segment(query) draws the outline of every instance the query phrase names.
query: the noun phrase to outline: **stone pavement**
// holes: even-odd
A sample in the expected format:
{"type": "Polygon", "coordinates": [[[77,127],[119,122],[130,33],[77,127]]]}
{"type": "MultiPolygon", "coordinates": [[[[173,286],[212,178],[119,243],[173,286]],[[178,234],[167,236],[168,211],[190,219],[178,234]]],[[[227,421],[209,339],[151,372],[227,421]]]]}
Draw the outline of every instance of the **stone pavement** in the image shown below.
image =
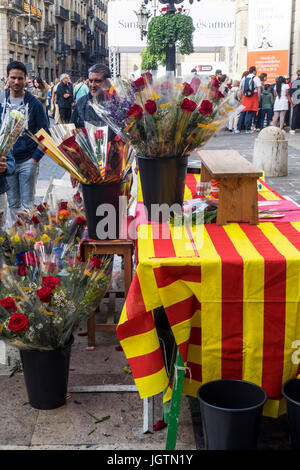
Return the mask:
{"type": "MultiPolygon", "coordinates": [[[[16,370],[10,377],[11,370],[7,367],[0,367],[0,388],[1,392],[0,409],[1,422],[0,431],[0,450],[161,450],[165,449],[166,429],[152,433],[143,434],[143,403],[136,392],[124,393],[95,392],[91,393],[74,393],[64,406],[55,410],[42,411],[31,408],[27,398],[23,375],[16,370]],[[99,418],[110,416],[106,421],[96,424],[93,416],[99,418]]],[[[86,351],[87,337],[76,335],[71,357],[69,387],[81,385],[124,384],[134,384],[132,376],[126,372],[128,364],[123,352],[117,351],[118,341],[114,332],[96,332],[96,347],[95,351],[86,351]]],[[[203,448],[203,437],[198,400],[183,395],[176,450],[198,450],[203,448]]],[[[289,146],[289,174],[285,177],[265,179],[280,194],[290,197],[300,204],[300,133],[293,136],[287,135],[289,146]]],[[[271,450],[290,449],[286,414],[277,420],[264,418],[258,448],[271,450]]],[[[243,134],[235,135],[228,132],[223,132],[209,143],[206,148],[225,149],[231,148],[237,150],[251,162],[254,142],[258,134],[243,134]]],[[[41,196],[47,189],[51,175],[68,180],[68,176],[56,163],[46,156],[41,160],[37,194],[41,196]]],[[[162,395],[157,395],[154,400],[154,423],[162,418],[162,395]]],[[[122,301],[118,299],[116,322],[122,307],[122,301]]],[[[122,283],[121,276],[117,282],[122,283]]],[[[82,325],[83,332],[86,325],[82,325]]]]}

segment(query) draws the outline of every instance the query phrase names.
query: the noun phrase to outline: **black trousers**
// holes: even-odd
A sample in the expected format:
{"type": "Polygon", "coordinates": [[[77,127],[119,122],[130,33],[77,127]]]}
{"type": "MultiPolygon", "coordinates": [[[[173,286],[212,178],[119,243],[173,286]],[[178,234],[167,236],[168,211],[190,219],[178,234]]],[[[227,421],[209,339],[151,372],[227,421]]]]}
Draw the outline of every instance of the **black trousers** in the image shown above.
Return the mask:
{"type": "Polygon", "coordinates": [[[60,117],[61,121],[65,123],[69,123],[71,116],[72,108],[70,107],[66,108],[59,108],[60,117]]]}

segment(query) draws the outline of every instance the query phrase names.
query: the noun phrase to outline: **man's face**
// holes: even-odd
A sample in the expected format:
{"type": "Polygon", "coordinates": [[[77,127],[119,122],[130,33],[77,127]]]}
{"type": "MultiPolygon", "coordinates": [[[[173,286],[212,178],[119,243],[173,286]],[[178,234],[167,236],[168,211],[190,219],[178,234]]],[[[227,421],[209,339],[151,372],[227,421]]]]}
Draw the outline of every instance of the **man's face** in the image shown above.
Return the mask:
{"type": "Polygon", "coordinates": [[[103,77],[103,73],[90,73],[89,76],[88,84],[90,92],[93,97],[98,95],[102,88],[105,82],[105,80],[103,77]]]}
{"type": "Polygon", "coordinates": [[[66,84],[70,83],[69,82],[69,77],[67,76],[63,79],[63,83],[66,84]]]}
{"type": "Polygon", "coordinates": [[[7,80],[10,89],[12,89],[15,93],[19,93],[24,89],[26,81],[26,77],[23,71],[21,70],[16,69],[12,69],[9,73],[7,80]]]}
{"type": "Polygon", "coordinates": [[[222,77],[222,73],[220,72],[216,74],[216,78],[219,79],[222,77]]]}

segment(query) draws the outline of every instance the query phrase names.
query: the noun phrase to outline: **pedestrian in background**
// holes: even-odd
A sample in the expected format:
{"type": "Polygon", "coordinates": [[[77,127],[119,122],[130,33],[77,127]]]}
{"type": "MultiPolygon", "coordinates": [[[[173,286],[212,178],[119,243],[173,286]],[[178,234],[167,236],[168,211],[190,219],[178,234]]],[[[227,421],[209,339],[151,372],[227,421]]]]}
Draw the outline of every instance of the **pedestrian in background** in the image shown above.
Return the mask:
{"type": "Polygon", "coordinates": [[[291,105],[293,109],[292,117],[292,121],[291,125],[290,134],[295,134],[296,129],[300,127],[300,70],[298,70],[296,74],[297,76],[295,80],[291,83],[291,87],[290,91],[291,97],[291,105]]]}
{"type": "Polygon", "coordinates": [[[287,111],[289,107],[289,103],[291,102],[289,85],[287,84],[285,79],[283,76],[279,76],[276,81],[276,85],[274,91],[275,102],[274,103],[274,110],[273,125],[277,127],[278,120],[280,129],[283,129],[285,121],[285,116],[287,111]]]}
{"type": "MultiPolygon", "coordinates": [[[[258,131],[260,131],[261,121],[261,109],[259,104],[258,114],[257,112],[257,114],[255,124],[255,129],[258,131]]],[[[267,78],[267,73],[261,73],[259,76],[259,78],[261,82],[262,88],[262,92],[264,89],[264,85],[266,84],[267,78]]]]}
{"type": "MultiPolygon", "coordinates": [[[[24,210],[32,210],[34,203],[35,194],[39,168],[39,161],[44,156],[43,152],[39,150],[37,144],[28,136],[25,134],[19,137],[12,148],[11,153],[15,161],[15,171],[13,175],[7,176],[7,180],[9,187],[7,194],[8,202],[12,219],[14,219],[18,212],[24,210]]],[[[28,106],[28,121],[27,128],[32,134],[36,134],[42,127],[48,132],[48,120],[41,102],[25,89],[27,73],[25,65],[18,61],[13,61],[7,67],[7,72],[9,88],[6,92],[4,104],[0,104],[0,124],[6,108],[9,107],[17,110],[21,105],[28,106]]]]}
{"type": "MultiPolygon", "coordinates": [[[[259,101],[261,92],[261,83],[260,79],[256,75],[257,71],[255,66],[250,67],[248,75],[243,78],[240,85],[242,94],[241,104],[245,106],[244,113],[245,111],[245,126],[247,134],[252,132],[251,127],[256,117],[258,110],[259,101]]],[[[241,132],[241,118],[240,118],[236,132],[237,133],[241,132]]]]}
{"type": "MultiPolygon", "coordinates": [[[[234,104],[241,101],[240,86],[240,81],[237,80],[233,82],[233,85],[229,93],[230,98],[229,99],[229,103],[230,105],[232,100],[234,104]]],[[[238,122],[240,117],[240,113],[237,115],[233,115],[233,116],[229,118],[228,125],[228,130],[231,132],[236,131],[237,129],[238,122]]]]}
{"type": "Polygon", "coordinates": [[[56,91],[56,100],[58,105],[60,117],[60,121],[63,123],[69,123],[71,118],[73,99],[73,92],[70,88],[70,79],[69,75],[65,73],[61,75],[59,84],[56,91]]]}
{"type": "Polygon", "coordinates": [[[77,103],[79,99],[89,93],[89,87],[86,85],[85,80],[82,76],[79,80],[78,84],[74,87],[74,99],[76,103],[77,103]]]}
{"type": "Polygon", "coordinates": [[[42,103],[45,113],[47,112],[48,89],[46,87],[44,81],[41,79],[42,78],[38,76],[34,78],[33,83],[34,88],[32,92],[33,95],[42,103]]]}
{"type": "Polygon", "coordinates": [[[264,127],[265,117],[267,117],[267,126],[269,126],[272,120],[273,116],[273,112],[274,98],[271,85],[267,84],[264,87],[264,89],[261,94],[260,98],[261,120],[260,125],[260,129],[261,131],[264,127]]]}

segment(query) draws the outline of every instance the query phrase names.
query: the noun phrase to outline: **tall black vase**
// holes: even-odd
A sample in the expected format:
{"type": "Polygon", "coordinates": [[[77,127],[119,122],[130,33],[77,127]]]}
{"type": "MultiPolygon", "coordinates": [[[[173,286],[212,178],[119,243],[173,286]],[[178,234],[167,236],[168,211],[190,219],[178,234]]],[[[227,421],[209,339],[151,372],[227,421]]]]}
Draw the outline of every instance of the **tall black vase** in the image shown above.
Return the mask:
{"type": "Polygon", "coordinates": [[[147,212],[148,220],[163,222],[168,221],[168,213],[157,213],[157,205],[166,204],[171,210],[171,212],[181,212],[181,208],[183,204],[188,160],[188,156],[180,157],[176,156],[164,157],[150,157],[138,155],[138,161],[141,184],[143,196],[143,202],[147,212]]]}
{"type": "Polygon", "coordinates": [[[34,408],[42,410],[48,410],[57,408],[64,405],[66,401],[67,388],[68,384],[69,368],[71,349],[74,340],[73,335],[68,344],[61,349],[47,350],[44,351],[31,349],[20,349],[20,354],[25,382],[30,405],[34,408]]]}

